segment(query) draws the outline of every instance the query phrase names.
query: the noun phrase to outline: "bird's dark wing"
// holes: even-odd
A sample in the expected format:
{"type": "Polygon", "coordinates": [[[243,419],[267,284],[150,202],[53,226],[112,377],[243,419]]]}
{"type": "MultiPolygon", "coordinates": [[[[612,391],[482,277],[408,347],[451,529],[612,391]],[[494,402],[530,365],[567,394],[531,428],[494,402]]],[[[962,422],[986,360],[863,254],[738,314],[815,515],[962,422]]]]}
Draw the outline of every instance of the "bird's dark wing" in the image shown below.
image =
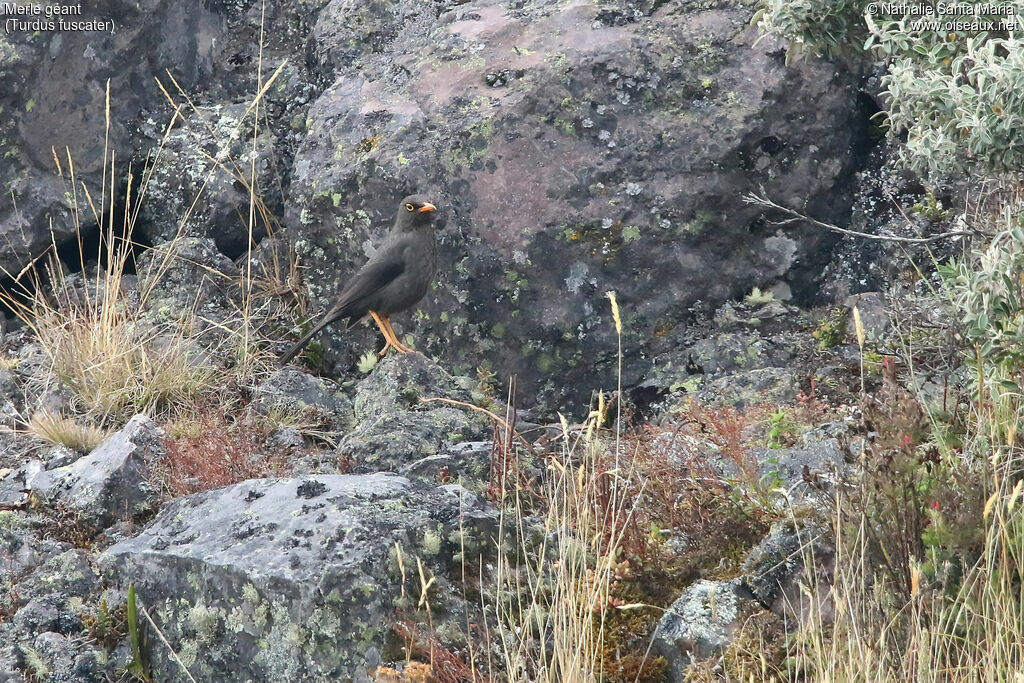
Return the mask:
{"type": "Polygon", "coordinates": [[[336,320],[343,317],[364,316],[370,306],[370,301],[376,293],[402,275],[406,267],[404,259],[400,258],[402,250],[395,250],[399,253],[384,254],[382,258],[371,260],[353,276],[339,296],[337,302],[326,317],[336,320]]]}

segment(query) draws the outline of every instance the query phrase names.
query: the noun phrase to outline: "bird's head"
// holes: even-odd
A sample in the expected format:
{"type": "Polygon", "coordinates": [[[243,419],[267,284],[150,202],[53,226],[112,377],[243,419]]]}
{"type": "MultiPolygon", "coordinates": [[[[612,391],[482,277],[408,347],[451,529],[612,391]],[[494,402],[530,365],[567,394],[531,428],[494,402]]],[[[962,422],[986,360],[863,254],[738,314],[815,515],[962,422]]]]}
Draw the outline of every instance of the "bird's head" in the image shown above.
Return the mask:
{"type": "Polygon", "coordinates": [[[396,216],[394,231],[413,231],[430,227],[436,208],[424,195],[411,195],[404,198],[399,205],[396,216]]]}

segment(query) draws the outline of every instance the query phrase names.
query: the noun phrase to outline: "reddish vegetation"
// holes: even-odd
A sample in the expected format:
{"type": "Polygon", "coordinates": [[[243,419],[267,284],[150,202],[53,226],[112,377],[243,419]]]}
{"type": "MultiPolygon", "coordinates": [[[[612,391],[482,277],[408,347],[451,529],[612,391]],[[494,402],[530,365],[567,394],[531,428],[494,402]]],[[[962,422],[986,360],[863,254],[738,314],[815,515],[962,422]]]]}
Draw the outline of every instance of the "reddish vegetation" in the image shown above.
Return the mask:
{"type": "Polygon", "coordinates": [[[669,530],[674,534],[683,534],[698,543],[705,538],[715,538],[719,543],[734,538],[740,542],[765,524],[762,507],[750,496],[758,477],[757,464],[750,452],[756,441],[756,423],[731,407],[714,407],[688,402],[669,424],[646,424],[623,435],[619,469],[631,475],[615,478],[616,486],[626,487],[615,493],[611,490],[612,477],[608,474],[615,466],[613,453],[606,456],[599,477],[599,503],[606,508],[600,516],[610,522],[616,497],[632,506],[630,522],[625,528],[622,543],[625,559],[649,565],[665,549],[659,530],[669,530]],[[722,469],[732,467],[731,473],[722,469]]]}
{"type": "Polygon", "coordinates": [[[702,460],[706,461],[707,455],[704,449],[687,448],[676,439],[681,433],[698,441],[707,441],[717,447],[722,457],[731,462],[747,477],[756,477],[757,464],[750,455],[749,451],[752,446],[751,431],[752,422],[748,414],[742,414],[731,406],[714,407],[691,400],[683,404],[683,409],[679,414],[669,447],[679,444],[684,452],[689,451],[690,459],[702,460]]]}
{"type": "Polygon", "coordinates": [[[225,415],[219,412],[208,412],[196,419],[199,434],[166,439],[166,456],[155,465],[157,477],[172,497],[180,496],[229,485],[249,479],[272,476],[287,476],[290,472],[289,461],[278,452],[271,453],[263,446],[270,429],[247,417],[232,424],[225,415]]]}
{"type": "Polygon", "coordinates": [[[436,637],[426,632],[423,627],[411,621],[405,620],[395,623],[392,627],[396,635],[401,638],[406,656],[420,661],[412,661],[403,673],[394,672],[395,677],[391,678],[381,675],[385,672],[378,669],[376,681],[391,681],[411,683],[421,681],[425,683],[467,683],[474,682],[487,683],[490,679],[469,665],[462,657],[441,645],[436,637]],[[429,665],[421,664],[425,660],[429,665]]]}
{"type": "Polygon", "coordinates": [[[494,424],[490,460],[490,478],[485,493],[490,500],[497,503],[503,500],[506,494],[515,491],[532,495],[534,491],[529,478],[522,468],[520,446],[516,439],[522,439],[515,431],[514,419],[512,424],[505,426],[494,424]]]}

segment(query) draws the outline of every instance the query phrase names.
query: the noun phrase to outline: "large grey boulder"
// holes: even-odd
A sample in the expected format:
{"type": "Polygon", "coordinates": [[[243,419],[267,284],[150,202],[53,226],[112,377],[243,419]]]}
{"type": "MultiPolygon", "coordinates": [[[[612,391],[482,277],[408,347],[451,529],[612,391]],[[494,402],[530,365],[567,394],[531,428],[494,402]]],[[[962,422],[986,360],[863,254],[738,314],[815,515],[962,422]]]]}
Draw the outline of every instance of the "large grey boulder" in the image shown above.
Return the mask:
{"type": "Polygon", "coordinates": [[[73,514],[76,522],[97,530],[105,528],[123,519],[133,520],[152,512],[159,503],[159,490],[148,480],[149,466],[164,453],[164,432],[146,415],[136,415],[121,430],[110,437],[88,455],[79,459],[70,465],[39,473],[29,482],[32,493],[62,511],[73,514]]]}
{"type": "MultiPolygon", "coordinates": [[[[421,590],[416,558],[421,558],[426,573],[437,578],[429,594],[436,626],[457,600],[444,575],[458,565],[457,554],[475,552],[496,527],[498,514],[484,502],[459,487],[423,487],[399,476],[381,475],[325,475],[299,479],[265,479],[249,481],[171,501],[138,537],[116,543],[100,558],[105,576],[122,587],[134,582],[139,598],[196,680],[279,681],[368,681],[366,671],[382,663],[388,632],[399,608],[414,616],[421,590]]],[[[177,680],[181,673],[163,645],[150,641],[147,654],[157,681],[177,680]]]]}
{"type": "MultiPolygon", "coordinates": [[[[546,0],[425,3],[409,0],[390,3],[332,0],[317,14],[309,47],[329,85],[308,111],[309,129],[296,154],[284,222],[296,234],[311,293],[327,306],[338,284],[365,260],[371,242],[390,224],[397,200],[411,189],[432,193],[444,210],[440,280],[410,323],[408,315],[398,325],[460,372],[478,367],[482,352],[501,376],[517,375],[520,388],[545,401],[569,393],[586,402],[592,388],[614,386],[615,333],[603,294],[615,289],[624,312],[626,385],[641,380],[650,357],[677,346],[696,303],[706,311],[731,298],[784,278],[806,295],[833,239],[815,229],[770,227],[740,196],[763,185],[772,197],[841,221],[863,131],[853,79],[814,59],[787,68],[781,47],[749,26],[750,3],[595,3],[590,0],[546,0]]],[[[350,364],[352,351],[342,350],[339,357],[350,364]]]]}

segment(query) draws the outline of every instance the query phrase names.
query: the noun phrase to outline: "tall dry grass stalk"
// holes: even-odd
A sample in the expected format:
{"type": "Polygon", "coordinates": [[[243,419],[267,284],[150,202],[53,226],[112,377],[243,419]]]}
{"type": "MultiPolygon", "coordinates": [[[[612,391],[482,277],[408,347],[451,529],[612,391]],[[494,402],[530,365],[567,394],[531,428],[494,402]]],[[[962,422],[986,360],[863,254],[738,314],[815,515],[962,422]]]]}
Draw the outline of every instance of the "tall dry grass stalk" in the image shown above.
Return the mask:
{"type": "MultiPolygon", "coordinates": [[[[502,657],[498,665],[511,681],[582,683],[602,680],[602,666],[605,655],[605,620],[609,610],[618,608],[612,592],[623,537],[637,497],[624,495],[629,473],[618,469],[621,421],[616,412],[614,431],[605,428],[612,407],[602,393],[584,423],[572,428],[562,416],[561,452],[547,459],[540,498],[543,502],[542,518],[526,521],[531,513],[523,490],[512,479],[499,481],[501,516],[497,559],[491,579],[496,598],[484,604],[489,633],[502,657]]],[[[610,295],[617,331],[621,335],[617,302],[610,295]]]]}
{"type": "Polygon", "coordinates": [[[975,427],[969,438],[973,451],[986,456],[984,467],[989,495],[983,511],[984,548],[977,562],[967,570],[954,599],[941,602],[941,609],[932,608],[933,622],[914,629],[912,644],[928,656],[918,663],[918,669],[936,672],[933,680],[947,680],[1024,681],[1024,522],[1024,501],[1021,497],[1024,471],[1024,453],[1017,441],[1017,431],[1024,418],[1024,401],[1019,391],[1007,390],[1009,377],[990,377],[981,380],[977,388],[979,400],[975,404],[975,427]]]}
{"type": "Polygon", "coordinates": [[[848,681],[880,682],[1021,681],[1024,668],[1024,526],[1020,478],[1005,476],[1012,470],[1019,472],[1024,463],[1017,453],[1014,462],[994,462],[989,472],[993,491],[985,517],[984,551],[950,594],[927,585],[919,564],[911,567],[910,596],[881,577],[876,562],[868,553],[867,520],[854,530],[852,538],[838,538],[834,583],[828,586],[813,578],[806,579],[798,609],[806,616],[792,641],[796,644],[788,679],[844,683],[848,681]],[[818,597],[828,595],[827,607],[818,597]]]}

